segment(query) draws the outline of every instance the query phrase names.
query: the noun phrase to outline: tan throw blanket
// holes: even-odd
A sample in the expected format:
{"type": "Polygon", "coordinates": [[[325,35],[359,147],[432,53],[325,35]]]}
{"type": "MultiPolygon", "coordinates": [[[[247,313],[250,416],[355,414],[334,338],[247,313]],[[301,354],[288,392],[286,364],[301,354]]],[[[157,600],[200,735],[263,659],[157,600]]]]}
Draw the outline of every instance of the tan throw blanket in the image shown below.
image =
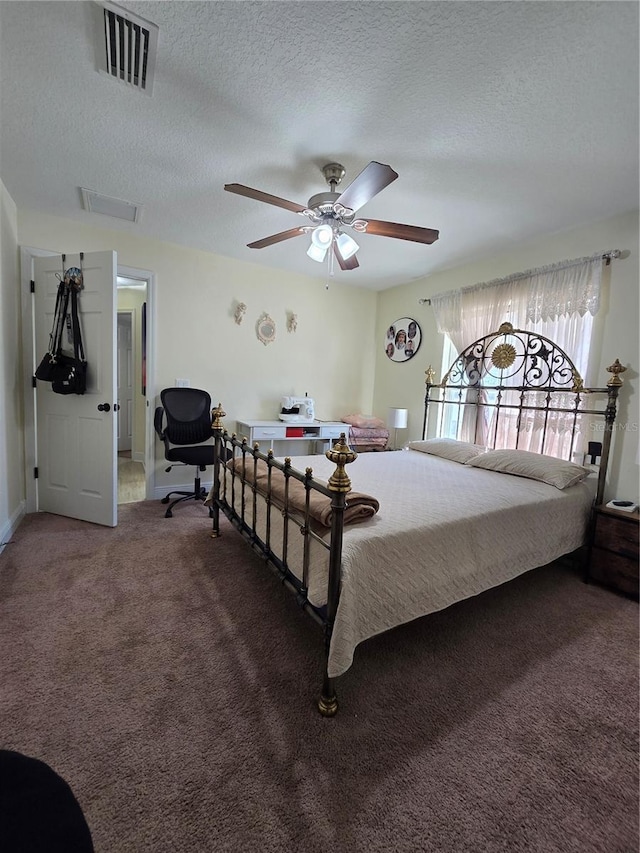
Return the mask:
{"type": "MultiPolygon", "coordinates": [[[[379,511],[379,500],[369,495],[350,491],[346,497],[346,506],[344,516],[344,525],[366,521],[379,511]]],[[[332,515],[331,498],[313,489],[309,489],[309,511],[310,517],[324,527],[330,528],[332,515]]],[[[291,477],[288,488],[288,509],[304,515],[306,508],[306,489],[303,483],[291,477]]],[[[285,498],[285,476],[278,468],[272,468],[271,479],[271,496],[274,503],[283,509],[285,498]]],[[[268,481],[268,465],[262,460],[258,460],[255,481],[257,491],[266,496],[268,481]]],[[[244,478],[247,483],[254,484],[254,459],[248,456],[245,461],[245,473],[244,478]]],[[[234,469],[242,477],[243,463],[241,456],[227,462],[227,468],[234,469]]]]}

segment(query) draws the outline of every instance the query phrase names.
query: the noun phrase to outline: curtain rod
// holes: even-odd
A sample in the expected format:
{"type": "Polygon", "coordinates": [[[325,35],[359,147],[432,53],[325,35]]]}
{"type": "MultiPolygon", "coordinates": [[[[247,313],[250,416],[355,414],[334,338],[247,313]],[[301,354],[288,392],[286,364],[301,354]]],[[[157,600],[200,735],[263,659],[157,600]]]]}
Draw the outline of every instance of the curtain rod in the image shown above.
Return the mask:
{"type": "MultiPolygon", "coordinates": [[[[606,264],[609,265],[612,259],[619,258],[623,255],[620,249],[615,249],[601,253],[597,253],[590,257],[561,262],[548,266],[535,269],[493,280],[485,284],[477,285],[473,285],[462,290],[469,290],[479,287],[491,285],[497,285],[522,278],[542,272],[566,268],[599,258],[606,260],[606,264]]],[[[417,303],[431,305],[431,298],[420,298],[417,303]]]]}

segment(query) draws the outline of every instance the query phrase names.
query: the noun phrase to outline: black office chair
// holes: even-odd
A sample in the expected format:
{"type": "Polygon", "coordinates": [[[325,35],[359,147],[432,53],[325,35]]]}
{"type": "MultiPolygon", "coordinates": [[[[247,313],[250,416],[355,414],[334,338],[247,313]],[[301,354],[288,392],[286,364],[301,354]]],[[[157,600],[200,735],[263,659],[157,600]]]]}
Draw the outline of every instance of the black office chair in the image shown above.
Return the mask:
{"type": "MultiPolygon", "coordinates": [[[[169,505],[165,513],[165,517],[172,518],[172,509],[178,503],[192,499],[203,501],[207,498],[207,491],[201,486],[200,473],[214,463],[214,444],[203,444],[213,439],[211,427],[211,398],[208,392],[196,388],[172,387],[161,391],[162,406],[156,408],[154,422],[155,430],[165,446],[165,457],[169,462],[196,467],[193,491],[189,492],[175,490],[168,493],[161,502],[169,505]],[[169,503],[173,494],[180,496],[169,503]]],[[[165,469],[168,473],[173,465],[165,469]]]]}

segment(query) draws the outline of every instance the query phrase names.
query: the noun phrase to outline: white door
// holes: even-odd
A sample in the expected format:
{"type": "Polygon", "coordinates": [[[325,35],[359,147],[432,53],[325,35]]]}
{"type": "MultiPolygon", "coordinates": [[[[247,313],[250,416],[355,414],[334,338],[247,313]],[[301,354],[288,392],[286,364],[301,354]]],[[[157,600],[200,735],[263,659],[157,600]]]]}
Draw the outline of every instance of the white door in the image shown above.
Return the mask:
{"type": "Polygon", "coordinates": [[[132,450],[133,415],[134,417],[133,371],[132,320],[131,313],[118,313],[117,320],[117,398],[119,406],[117,413],[117,442],[118,452],[132,450]]]}
{"type": "MultiPolygon", "coordinates": [[[[82,395],[61,395],[53,393],[49,383],[36,381],[38,493],[38,509],[113,527],[117,522],[117,514],[116,401],[116,314],[115,310],[117,261],[115,251],[84,253],[82,264],[84,283],[78,301],[84,349],[88,364],[86,393],[82,395]]],[[[63,266],[61,257],[34,258],[35,285],[34,304],[36,358],[38,362],[48,348],[58,285],[63,266]]],[[[80,267],[80,255],[66,255],[64,268],[80,267]]]]}

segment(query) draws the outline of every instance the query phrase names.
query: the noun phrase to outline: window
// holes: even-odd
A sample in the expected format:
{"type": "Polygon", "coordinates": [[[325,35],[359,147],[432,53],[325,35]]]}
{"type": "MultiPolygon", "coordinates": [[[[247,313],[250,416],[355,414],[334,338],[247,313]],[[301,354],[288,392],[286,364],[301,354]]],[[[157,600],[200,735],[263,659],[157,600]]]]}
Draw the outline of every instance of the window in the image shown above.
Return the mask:
{"type": "MultiPolygon", "coordinates": [[[[582,378],[587,374],[594,316],[598,309],[603,261],[602,255],[517,274],[509,278],[431,297],[439,328],[444,335],[442,377],[447,371],[459,353],[475,341],[497,330],[507,320],[516,329],[525,329],[550,339],[568,354],[582,378]]],[[[565,418],[555,414],[548,423],[542,448],[542,417],[531,411],[519,423],[517,411],[501,412],[499,425],[495,420],[496,409],[482,409],[482,419],[477,423],[474,408],[462,405],[470,394],[482,394],[485,401],[490,403],[494,395],[485,387],[490,384],[508,386],[509,378],[487,377],[482,380],[485,389],[448,392],[447,399],[461,404],[436,407],[441,410],[435,431],[437,435],[503,447],[517,447],[567,457],[572,445],[570,431],[565,428],[565,418]]],[[[586,425],[582,432],[576,439],[583,444],[586,425]]],[[[569,401],[558,399],[556,406],[569,405],[569,401]]],[[[503,392],[503,397],[515,396],[515,392],[503,392]]]]}

